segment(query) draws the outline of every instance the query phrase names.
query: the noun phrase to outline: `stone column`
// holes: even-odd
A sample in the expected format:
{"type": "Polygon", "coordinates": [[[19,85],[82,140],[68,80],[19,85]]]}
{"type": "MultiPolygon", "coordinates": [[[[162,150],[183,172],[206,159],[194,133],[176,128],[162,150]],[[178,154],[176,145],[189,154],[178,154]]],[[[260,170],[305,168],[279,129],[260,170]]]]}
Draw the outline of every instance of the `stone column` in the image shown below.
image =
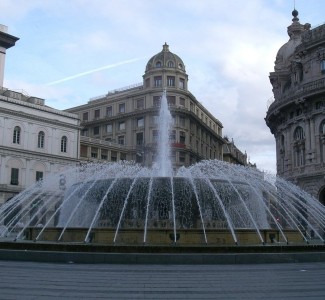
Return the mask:
{"type": "Polygon", "coordinates": [[[305,132],[306,148],[306,153],[309,153],[310,151],[310,119],[306,118],[305,121],[305,132]]]}
{"type": "Polygon", "coordinates": [[[311,144],[311,151],[314,152],[315,152],[316,147],[315,138],[315,123],[314,119],[310,119],[310,128],[311,144]]]}
{"type": "Polygon", "coordinates": [[[4,75],[5,60],[6,50],[11,47],[14,46],[16,41],[20,39],[6,33],[8,29],[7,26],[3,25],[0,24],[0,88],[3,87],[4,75]]]}

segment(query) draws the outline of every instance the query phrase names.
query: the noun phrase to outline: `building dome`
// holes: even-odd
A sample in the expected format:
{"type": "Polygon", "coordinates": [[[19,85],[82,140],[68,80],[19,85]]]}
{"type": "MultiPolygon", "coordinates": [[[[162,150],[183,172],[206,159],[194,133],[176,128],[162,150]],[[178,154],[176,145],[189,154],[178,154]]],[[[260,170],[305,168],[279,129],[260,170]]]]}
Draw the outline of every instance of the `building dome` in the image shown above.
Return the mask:
{"type": "Polygon", "coordinates": [[[279,50],[277,54],[274,69],[275,71],[279,71],[287,69],[289,67],[291,63],[290,59],[294,52],[297,46],[301,44],[301,36],[303,32],[310,29],[310,24],[306,23],[305,25],[300,24],[298,16],[298,10],[293,10],[292,14],[294,18],[292,19],[293,23],[289,26],[288,27],[287,31],[290,38],[288,42],[283,45],[279,50]]]}
{"type": "Polygon", "coordinates": [[[184,72],[185,74],[185,66],[181,58],[177,55],[169,51],[169,46],[166,42],[163,46],[163,50],[149,59],[148,63],[147,63],[145,72],[146,72],[159,68],[166,68],[179,70],[184,72]]]}

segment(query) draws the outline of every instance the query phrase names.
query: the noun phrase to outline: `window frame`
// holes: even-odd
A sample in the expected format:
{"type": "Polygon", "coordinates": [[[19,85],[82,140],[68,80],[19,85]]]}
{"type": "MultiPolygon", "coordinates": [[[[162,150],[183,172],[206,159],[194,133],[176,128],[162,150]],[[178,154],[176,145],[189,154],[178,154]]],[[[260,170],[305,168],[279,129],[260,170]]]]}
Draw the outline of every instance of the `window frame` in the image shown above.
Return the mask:
{"type": "Polygon", "coordinates": [[[126,108],[125,103],[119,103],[119,114],[121,114],[126,112],[126,108]]]}
{"type": "Polygon", "coordinates": [[[38,136],[38,140],[37,147],[40,149],[44,149],[45,147],[45,135],[44,131],[39,131],[38,136]]]}
{"type": "Polygon", "coordinates": [[[20,144],[21,136],[21,128],[19,126],[15,126],[14,128],[13,135],[13,144],[20,144]]]}
{"type": "Polygon", "coordinates": [[[66,136],[62,136],[61,139],[61,153],[67,153],[68,138],[66,136]]]}
{"type": "Polygon", "coordinates": [[[10,181],[10,185],[19,185],[19,168],[11,168],[11,174],[10,181]]]}

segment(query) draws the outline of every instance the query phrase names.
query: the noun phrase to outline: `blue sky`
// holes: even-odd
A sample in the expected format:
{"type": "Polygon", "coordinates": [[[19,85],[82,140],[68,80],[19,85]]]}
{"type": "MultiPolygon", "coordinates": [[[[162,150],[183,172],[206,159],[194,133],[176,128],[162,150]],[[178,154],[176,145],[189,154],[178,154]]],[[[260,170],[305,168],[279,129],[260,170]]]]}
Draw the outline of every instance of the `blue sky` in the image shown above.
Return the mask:
{"type": "MultiPolygon", "coordinates": [[[[264,118],[266,114],[268,100],[273,96],[268,76],[273,70],[276,53],[283,44],[288,41],[287,28],[292,22],[293,0],[176,0],[172,1],[152,0],[1,0],[0,5],[1,16],[0,24],[8,26],[8,33],[20,38],[15,47],[7,50],[4,86],[16,90],[23,90],[28,94],[46,99],[46,104],[58,109],[65,109],[86,103],[90,98],[105,94],[109,91],[141,82],[146,64],[150,57],[161,51],[165,41],[170,47],[170,51],[180,56],[184,62],[189,79],[189,90],[224,125],[223,134],[234,139],[236,145],[243,151],[247,151],[250,161],[257,164],[260,169],[275,172],[275,147],[274,138],[265,124],[264,118]]],[[[301,23],[310,23],[313,27],[325,23],[325,0],[296,0],[295,4],[301,23]]]]}

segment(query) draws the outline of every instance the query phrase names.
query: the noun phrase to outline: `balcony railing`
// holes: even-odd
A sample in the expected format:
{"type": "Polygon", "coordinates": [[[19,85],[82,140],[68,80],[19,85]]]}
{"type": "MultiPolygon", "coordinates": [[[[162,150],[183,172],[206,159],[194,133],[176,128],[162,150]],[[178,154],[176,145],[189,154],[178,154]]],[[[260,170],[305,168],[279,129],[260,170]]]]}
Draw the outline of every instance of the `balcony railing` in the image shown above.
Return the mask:
{"type": "Polygon", "coordinates": [[[86,142],[95,144],[100,145],[108,146],[116,148],[118,148],[126,150],[130,148],[130,147],[115,142],[107,141],[95,138],[85,136],[81,136],[81,142],[86,142]]]}
{"type": "Polygon", "coordinates": [[[325,90],[325,78],[320,78],[322,79],[316,80],[317,81],[307,83],[303,85],[294,93],[294,89],[289,89],[280,99],[276,101],[272,101],[272,98],[267,101],[268,105],[268,109],[270,108],[274,109],[278,106],[281,106],[291,102],[292,101],[309,95],[310,94],[315,93],[321,90],[325,90]]]}

